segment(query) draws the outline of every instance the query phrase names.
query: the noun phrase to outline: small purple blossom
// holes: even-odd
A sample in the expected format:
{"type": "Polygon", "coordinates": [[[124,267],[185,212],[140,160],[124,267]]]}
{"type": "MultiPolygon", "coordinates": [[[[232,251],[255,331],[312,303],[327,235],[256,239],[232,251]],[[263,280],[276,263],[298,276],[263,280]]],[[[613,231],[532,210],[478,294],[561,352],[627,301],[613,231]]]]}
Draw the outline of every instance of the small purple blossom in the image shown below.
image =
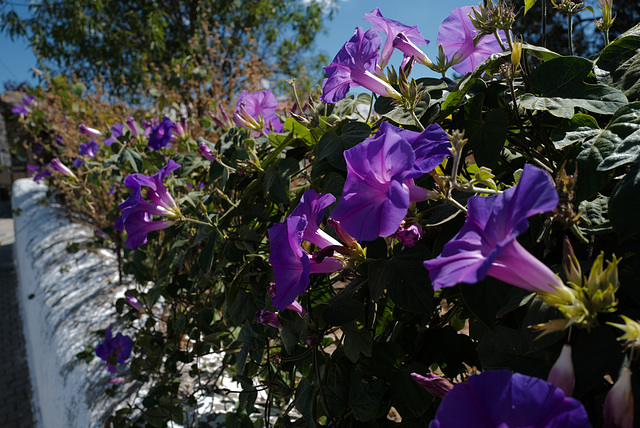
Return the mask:
{"type": "Polygon", "coordinates": [[[74,158],[72,162],[76,169],[78,169],[84,165],[85,163],[85,161],[83,159],[79,158],[74,158]]]}
{"type": "Polygon", "coordinates": [[[28,106],[35,102],[35,96],[33,95],[29,95],[24,97],[23,97],[21,102],[22,102],[23,105],[28,106]]]}
{"type": "Polygon", "coordinates": [[[128,117],[126,120],[126,124],[130,130],[133,136],[138,136],[140,132],[133,117],[128,117]]]}
{"type": "Polygon", "coordinates": [[[439,398],[444,398],[447,393],[453,388],[453,384],[447,379],[429,372],[426,376],[421,375],[417,373],[411,373],[412,378],[421,386],[424,388],[432,395],[439,398]]]}
{"type": "Polygon", "coordinates": [[[80,144],[78,152],[80,156],[86,156],[91,158],[95,157],[99,149],[99,146],[97,142],[93,139],[91,139],[90,142],[86,143],[80,144]]]}
{"type": "Polygon", "coordinates": [[[365,32],[361,27],[357,27],[352,38],[343,46],[330,64],[324,67],[327,76],[322,83],[323,93],[321,100],[326,103],[335,103],[344,98],[352,86],[356,87],[361,86],[380,95],[400,99],[401,95],[388,83],[381,78],[377,76],[378,68],[379,50],[382,44],[382,39],[375,30],[371,29],[365,32]]]}
{"type": "Polygon", "coordinates": [[[175,219],[181,218],[180,210],[174,200],[165,187],[163,180],[173,171],[181,167],[169,158],[167,165],[151,177],[140,174],[132,174],[125,178],[124,184],[131,188],[132,192],[128,199],[120,204],[121,215],[113,226],[119,230],[126,229],[128,237],[125,243],[131,250],[147,242],[147,234],[152,231],[164,229],[172,225],[174,221],[151,221],[151,215],[165,216],[175,219]],[[147,187],[146,200],[142,197],[142,187],[147,187]]]}
{"type": "Polygon", "coordinates": [[[203,140],[199,144],[199,150],[203,157],[204,157],[211,162],[216,162],[216,158],[214,153],[203,140]]]}
{"type": "Polygon", "coordinates": [[[528,217],[552,210],[557,206],[559,198],[550,176],[544,171],[526,163],[517,186],[511,188],[500,194],[484,197],[476,196],[469,199],[467,219],[463,227],[453,239],[446,244],[442,253],[437,258],[425,261],[424,265],[430,272],[431,281],[435,290],[445,287],[450,287],[460,283],[475,283],[481,281],[487,274],[510,284],[532,291],[536,290],[554,293],[554,287],[562,285],[560,279],[545,265],[524,249],[515,238],[528,228],[528,217]]]}
{"type": "Polygon", "coordinates": [[[36,143],[34,150],[34,152],[36,155],[40,155],[43,149],[43,147],[40,143],[36,143]]]}
{"type": "Polygon", "coordinates": [[[16,115],[23,117],[30,113],[30,109],[22,104],[18,104],[18,105],[13,106],[11,112],[16,115]]]}
{"type": "Polygon", "coordinates": [[[123,135],[125,126],[124,124],[117,124],[110,127],[111,132],[111,136],[109,138],[105,139],[105,145],[109,146],[118,140],[117,139],[117,138],[123,135]]]}
{"type": "Polygon", "coordinates": [[[420,238],[422,234],[422,230],[420,226],[413,224],[406,228],[398,230],[395,235],[395,237],[401,245],[408,247],[412,247],[416,245],[420,238]]]}
{"type": "Polygon", "coordinates": [[[622,370],[617,380],[614,385],[607,394],[604,405],[604,428],[632,428],[634,425],[634,403],[632,387],[631,383],[632,373],[630,369],[625,366],[622,370]]]}
{"type": "Polygon", "coordinates": [[[389,236],[395,233],[406,215],[410,202],[426,199],[428,192],[414,185],[412,180],[431,170],[449,155],[449,141],[439,134],[446,135],[439,126],[431,126],[421,133],[401,129],[385,122],[374,136],[343,153],[347,164],[347,177],[340,201],[332,213],[332,217],[340,223],[343,229],[356,239],[370,241],[380,236],[389,236]]]}
{"type": "Polygon", "coordinates": [[[55,143],[58,145],[61,145],[63,141],[63,137],[61,135],[57,135],[55,139],[55,143]]]}
{"type": "Polygon", "coordinates": [[[135,309],[139,311],[143,309],[142,303],[135,297],[129,294],[125,294],[125,298],[128,304],[132,306],[135,309]]]}
{"type": "Polygon", "coordinates": [[[365,14],[364,20],[369,21],[372,25],[373,29],[386,35],[385,43],[380,54],[380,58],[378,65],[381,69],[386,66],[393,52],[396,37],[401,34],[410,43],[415,46],[420,46],[429,43],[417,29],[417,25],[412,27],[391,19],[383,17],[377,6],[372,12],[365,14]]]}
{"type": "Polygon", "coordinates": [[[173,134],[173,123],[166,115],[162,121],[157,125],[153,127],[149,136],[148,147],[154,150],[159,150],[164,147],[166,147],[169,143],[173,134]]]}
{"type": "Polygon", "coordinates": [[[118,333],[114,338],[112,335],[112,325],[106,331],[105,340],[95,348],[96,355],[104,361],[106,370],[110,373],[115,373],[117,364],[124,364],[129,357],[133,348],[133,344],[129,336],[118,333]]]}
{"type": "Polygon", "coordinates": [[[252,93],[243,91],[239,97],[233,117],[234,122],[239,126],[253,131],[260,134],[269,134],[272,129],[275,132],[283,132],[284,126],[276,113],[278,102],[275,96],[269,89],[252,93]]]}
{"type": "Polygon", "coordinates": [[[102,136],[102,134],[99,130],[85,126],[84,124],[80,124],[79,127],[79,132],[86,135],[96,138],[102,136]]]}
{"type": "Polygon", "coordinates": [[[324,211],[335,199],[331,194],[319,195],[314,190],[307,190],[301,199],[300,203],[293,213],[282,223],[276,223],[269,230],[269,241],[271,248],[270,263],[273,267],[273,272],[277,291],[272,300],[273,305],[280,310],[283,310],[294,302],[297,296],[303,293],[310,284],[310,273],[329,273],[338,271],[344,267],[339,259],[332,257],[324,257],[322,261],[318,261],[305,252],[302,247],[303,240],[307,240],[323,248],[327,246],[340,246],[339,242],[332,238],[317,227],[324,216],[324,211]]]}
{"type": "Polygon", "coordinates": [[[50,164],[53,169],[63,174],[64,175],[69,176],[75,179],[77,179],[77,178],[73,172],[61,162],[58,158],[55,158],[51,160],[50,164]]]}
{"type": "Polygon", "coordinates": [[[41,180],[44,180],[45,177],[50,176],[51,176],[51,171],[45,168],[40,172],[36,173],[33,180],[35,182],[37,182],[41,180]]]}
{"type": "MultiPolygon", "coordinates": [[[[462,58],[457,64],[453,66],[454,70],[463,75],[473,71],[477,66],[488,58],[492,54],[503,52],[503,50],[496,38],[492,35],[484,35],[475,45],[473,40],[477,32],[471,21],[470,16],[473,13],[472,6],[465,6],[453,10],[449,16],[443,21],[439,29],[437,40],[437,44],[443,47],[446,57],[451,60],[455,55],[462,58]]],[[[506,37],[503,31],[500,29],[499,34],[502,40],[506,43],[506,37]]]]}
{"type": "Polygon", "coordinates": [[[30,176],[34,175],[40,168],[39,166],[35,165],[27,165],[26,170],[27,168],[27,175],[30,176]]]}
{"type": "Polygon", "coordinates": [[[568,344],[564,344],[559,357],[551,369],[547,380],[552,384],[562,389],[566,396],[572,396],[575,385],[575,377],[574,368],[572,360],[572,347],[568,344]]]}
{"type": "Polygon", "coordinates": [[[282,329],[283,327],[278,318],[278,313],[270,311],[266,309],[263,309],[258,311],[255,315],[255,322],[265,325],[269,325],[275,328],[282,329]]]}
{"type": "Polygon", "coordinates": [[[428,427],[433,428],[477,427],[482,420],[482,426],[493,427],[590,428],[587,412],[579,401],[565,395],[561,389],[543,380],[504,370],[490,370],[470,377],[467,383],[458,383],[445,395],[437,411],[435,418],[428,427]]]}

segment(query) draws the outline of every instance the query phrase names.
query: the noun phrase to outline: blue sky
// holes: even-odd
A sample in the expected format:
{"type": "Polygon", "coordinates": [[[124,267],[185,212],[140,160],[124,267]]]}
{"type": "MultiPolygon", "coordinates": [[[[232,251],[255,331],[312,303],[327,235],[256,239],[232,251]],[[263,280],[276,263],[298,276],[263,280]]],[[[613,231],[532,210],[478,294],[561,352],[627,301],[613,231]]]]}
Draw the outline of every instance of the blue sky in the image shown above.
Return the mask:
{"type": "MultiPolygon", "coordinates": [[[[352,36],[356,26],[361,26],[365,29],[369,29],[371,24],[362,20],[365,14],[378,7],[384,16],[399,21],[408,25],[416,25],[426,39],[431,41],[430,45],[424,49],[428,56],[432,58],[436,56],[437,51],[436,42],[438,28],[441,22],[448,16],[452,9],[467,5],[475,5],[479,1],[451,0],[446,1],[436,0],[340,0],[338,11],[333,20],[326,22],[327,32],[317,36],[316,49],[325,53],[329,59],[332,59],[345,42],[352,36]]],[[[24,41],[13,42],[4,35],[0,35],[0,91],[4,82],[9,80],[18,81],[27,80],[35,84],[31,69],[36,63],[35,56],[24,41]]],[[[425,67],[425,72],[420,74],[428,74],[425,67]]],[[[398,59],[391,62],[398,63],[398,59]]]]}

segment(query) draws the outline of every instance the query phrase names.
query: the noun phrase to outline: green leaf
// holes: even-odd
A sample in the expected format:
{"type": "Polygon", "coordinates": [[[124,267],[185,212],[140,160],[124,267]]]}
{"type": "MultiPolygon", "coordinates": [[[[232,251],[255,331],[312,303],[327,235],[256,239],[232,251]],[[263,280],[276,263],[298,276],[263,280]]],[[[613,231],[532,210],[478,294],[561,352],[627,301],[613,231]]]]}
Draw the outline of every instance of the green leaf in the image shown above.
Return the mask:
{"type": "Polygon", "coordinates": [[[289,189],[290,185],[290,179],[288,175],[285,175],[278,171],[272,166],[265,171],[263,186],[264,195],[269,194],[274,201],[280,203],[289,203],[290,201],[289,189]]]}
{"type": "Polygon", "coordinates": [[[349,122],[342,127],[340,135],[333,131],[326,132],[320,140],[316,149],[316,154],[319,160],[326,158],[331,165],[339,170],[346,171],[346,162],[343,155],[344,151],[353,147],[366,139],[371,134],[371,129],[366,123],[360,122],[349,122]]]}
{"type": "Polygon", "coordinates": [[[623,240],[630,238],[640,233],[640,221],[638,221],[638,212],[640,212],[640,165],[637,164],[617,185],[614,189],[611,195],[608,208],[610,220],[614,230],[620,239],[623,240]]]}
{"type": "Polygon", "coordinates": [[[125,148],[120,155],[118,162],[122,164],[128,163],[131,167],[132,170],[136,173],[138,173],[142,167],[143,161],[141,155],[129,148],[125,148]]]}
{"type": "Polygon", "coordinates": [[[361,279],[356,279],[338,294],[334,296],[326,302],[327,307],[322,310],[322,318],[330,325],[341,326],[350,322],[358,318],[364,311],[364,306],[362,302],[352,299],[353,294],[362,284],[365,281],[361,279]]]}
{"type": "Polygon", "coordinates": [[[295,407],[302,415],[305,421],[310,428],[314,428],[316,425],[314,416],[314,410],[317,393],[317,388],[313,386],[307,378],[303,378],[298,384],[295,394],[295,407]]]}
{"type": "Polygon", "coordinates": [[[640,152],[638,145],[640,142],[640,102],[633,102],[619,109],[614,115],[606,129],[614,135],[606,135],[613,150],[607,152],[605,157],[601,163],[597,166],[597,171],[607,171],[622,165],[635,162],[640,152]]]}
{"type": "MultiPolygon", "coordinates": [[[[412,126],[416,126],[416,123],[410,111],[406,110],[402,107],[394,104],[395,100],[389,97],[379,97],[374,104],[374,109],[377,113],[386,118],[399,125],[412,126]]],[[[423,116],[429,107],[430,97],[426,92],[415,108],[415,116],[419,119],[423,116]]]]}
{"type": "Polygon", "coordinates": [[[279,318],[283,327],[280,332],[285,348],[288,353],[292,353],[299,342],[305,338],[307,334],[308,316],[300,317],[298,313],[294,311],[289,310],[279,312],[279,318]]]}
{"type": "Polygon", "coordinates": [[[198,257],[198,263],[201,273],[206,274],[211,270],[215,256],[215,250],[218,238],[220,233],[217,229],[213,228],[209,228],[210,230],[205,234],[209,237],[204,247],[202,248],[198,257]]]}
{"type": "Polygon", "coordinates": [[[257,351],[260,356],[266,342],[266,335],[256,329],[257,326],[248,320],[246,320],[239,334],[238,339],[243,345],[241,350],[238,352],[237,361],[237,371],[239,375],[243,374],[244,369],[248,355],[251,351],[257,351]]]}
{"type": "Polygon", "coordinates": [[[560,125],[557,129],[552,132],[551,136],[555,148],[559,150],[592,137],[596,136],[602,132],[596,120],[590,115],[578,113],[573,116],[572,118],[560,125]]]}
{"type": "Polygon", "coordinates": [[[372,340],[370,331],[366,329],[359,329],[354,321],[342,326],[342,330],[344,334],[344,353],[351,362],[355,363],[359,360],[359,355],[362,354],[367,357],[371,357],[372,344],[372,340]]]}
{"type": "Polygon", "coordinates": [[[602,234],[610,232],[612,228],[608,215],[608,208],[609,198],[599,194],[596,199],[592,201],[584,201],[580,203],[578,209],[581,213],[578,225],[579,229],[585,234],[602,234]]]}
{"type": "Polygon", "coordinates": [[[384,403],[383,399],[385,390],[383,381],[379,379],[366,379],[358,372],[351,374],[349,389],[349,403],[356,419],[362,421],[369,421],[375,417],[384,403]]]}
{"type": "Polygon", "coordinates": [[[618,69],[621,65],[636,55],[639,48],[640,50],[640,37],[636,36],[630,36],[617,39],[605,47],[601,52],[595,64],[600,68],[612,73],[618,69]]]}
{"type": "Polygon", "coordinates": [[[558,117],[569,118],[573,117],[576,108],[581,108],[591,112],[602,114],[613,114],[622,106],[629,102],[623,93],[618,90],[605,85],[588,84],[584,82],[593,68],[593,63],[586,59],[578,57],[559,57],[543,63],[530,73],[530,82],[535,92],[540,94],[540,97],[530,93],[524,94],[519,101],[521,107],[533,110],[545,110],[558,117]]]}
{"type": "Polygon", "coordinates": [[[506,139],[508,127],[508,118],[506,113],[500,109],[494,109],[489,111],[483,119],[482,114],[483,106],[485,95],[481,93],[474,96],[464,105],[463,112],[463,124],[465,131],[465,135],[469,140],[469,148],[473,151],[476,162],[482,166],[493,167],[497,161],[506,139]]]}

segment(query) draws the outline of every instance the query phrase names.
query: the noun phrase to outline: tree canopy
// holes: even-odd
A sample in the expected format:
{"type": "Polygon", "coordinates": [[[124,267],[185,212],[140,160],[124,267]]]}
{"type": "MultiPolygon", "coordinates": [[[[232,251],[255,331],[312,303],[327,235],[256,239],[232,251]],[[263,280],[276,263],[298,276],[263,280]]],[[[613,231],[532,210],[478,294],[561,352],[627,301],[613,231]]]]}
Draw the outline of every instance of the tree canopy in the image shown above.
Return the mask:
{"type": "Polygon", "coordinates": [[[28,13],[21,15],[16,9],[17,3],[0,0],[0,30],[14,38],[25,38],[36,52],[41,66],[51,70],[69,72],[85,81],[98,77],[104,78],[117,93],[126,97],[155,71],[184,59],[195,60],[210,67],[216,66],[218,75],[225,76],[238,71],[239,64],[260,62],[268,70],[286,75],[298,74],[302,63],[309,60],[309,55],[305,56],[322,26],[323,19],[335,12],[335,0],[322,1],[274,0],[201,0],[195,1],[173,0],[141,0],[137,1],[91,0],[81,2],[69,0],[43,0],[29,4],[28,13]]]}

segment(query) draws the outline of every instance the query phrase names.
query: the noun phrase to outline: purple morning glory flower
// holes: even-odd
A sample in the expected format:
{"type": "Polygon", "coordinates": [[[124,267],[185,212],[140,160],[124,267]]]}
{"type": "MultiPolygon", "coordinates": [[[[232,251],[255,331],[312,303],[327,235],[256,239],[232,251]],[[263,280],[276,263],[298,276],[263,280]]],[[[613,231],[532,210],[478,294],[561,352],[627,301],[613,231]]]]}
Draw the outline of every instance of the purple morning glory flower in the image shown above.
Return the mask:
{"type": "Polygon", "coordinates": [[[233,117],[234,122],[239,126],[251,130],[260,134],[269,134],[272,129],[275,132],[283,132],[284,126],[276,114],[276,110],[278,106],[278,102],[275,96],[269,89],[261,91],[250,93],[243,91],[239,97],[233,117]]]}
{"type": "Polygon", "coordinates": [[[365,32],[361,27],[357,27],[353,36],[340,50],[330,65],[324,67],[327,76],[322,83],[323,93],[321,100],[326,103],[335,103],[345,97],[349,91],[351,85],[356,86],[362,86],[371,91],[380,95],[400,99],[401,95],[386,82],[376,75],[379,56],[378,52],[382,44],[382,39],[373,28],[365,32]]]}
{"type": "Polygon", "coordinates": [[[133,117],[128,117],[126,121],[126,123],[130,130],[133,136],[137,136],[139,135],[139,131],[135,121],[133,117]]]}
{"type": "Polygon", "coordinates": [[[112,146],[110,145],[117,141],[117,138],[123,135],[125,126],[124,124],[117,124],[110,127],[111,133],[111,137],[107,139],[105,139],[105,144],[108,146],[112,146]]]}
{"type": "Polygon", "coordinates": [[[77,169],[84,165],[85,163],[85,161],[79,158],[74,158],[72,162],[73,164],[76,168],[77,169]]]}
{"type": "Polygon", "coordinates": [[[126,294],[125,297],[127,303],[137,310],[139,310],[139,311],[143,309],[142,303],[135,297],[129,294],[126,294]]]}
{"type": "Polygon", "coordinates": [[[88,143],[85,143],[81,144],[79,148],[79,152],[78,152],[80,156],[86,156],[91,158],[95,157],[98,151],[99,147],[98,143],[93,139],[88,143]]]}
{"type": "Polygon", "coordinates": [[[51,160],[50,164],[53,169],[63,174],[64,175],[69,176],[75,179],[77,179],[77,178],[73,172],[57,158],[55,158],[51,160]]]}
{"type": "Polygon", "coordinates": [[[51,174],[50,170],[46,169],[44,169],[40,172],[36,173],[33,180],[35,182],[42,180],[46,177],[49,176],[51,176],[51,174]]]}
{"type": "Polygon", "coordinates": [[[406,228],[398,230],[395,235],[395,237],[403,246],[410,247],[414,247],[421,237],[422,233],[420,226],[413,224],[406,228]]]}
{"type": "Polygon", "coordinates": [[[27,168],[28,176],[30,176],[33,174],[37,173],[37,172],[40,168],[39,166],[35,165],[27,165],[26,168],[27,168]]]}
{"type": "MultiPolygon", "coordinates": [[[[473,71],[477,66],[488,58],[491,54],[503,52],[502,48],[496,39],[494,35],[485,35],[474,45],[473,39],[477,31],[471,22],[470,15],[473,13],[472,6],[465,6],[453,10],[449,16],[443,21],[439,29],[437,44],[442,46],[447,58],[451,59],[455,56],[461,56],[461,60],[457,64],[453,66],[454,70],[463,75],[473,71]]],[[[502,40],[506,42],[506,37],[503,31],[500,29],[499,34],[502,40]]]]}
{"type": "Polygon", "coordinates": [[[322,248],[330,246],[341,246],[339,242],[317,227],[323,218],[326,207],[336,200],[331,194],[318,195],[314,190],[307,190],[303,195],[298,206],[288,218],[282,223],[276,223],[269,230],[269,239],[271,250],[269,261],[273,268],[276,287],[276,292],[272,299],[273,305],[281,311],[293,304],[296,297],[303,293],[310,284],[310,273],[329,273],[338,271],[344,267],[341,261],[332,257],[325,257],[319,262],[313,258],[302,249],[302,242],[306,240],[322,248]]]}
{"type": "Polygon", "coordinates": [[[169,118],[165,116],[162,121],[157,125],[153,127],[149,136],[148,147],[154,150],[159,150],[164,147],[168,145],[171,138],[173,134],[173,122],[169,118]]]}
{"type": "Polygon", "coordinates": [[[23,117],[30,113],[30,110],[25,106],[21,104],[20,104],[13,106],[11,112],[16,115],[23,117]]]}
{"type": "Polygon", "coordinates": [[[373,29],[386,35],[385,43],[380,54],[380,59],[377,64],[381,68],[385,67],[392,55],[394,47],[394,41],[399,34],[403,34],[405,38],[415,46],[420,46],[429,43],[417,29],[417,25],[412,27],[391,19],[383,17],[377,6],[372,12],[365,14],[364,21],[369,21],[372,25],[373,29]]]}
{"type": "Polygon", "coordinates": [[[429,372],[425,377],[417,373],[411,373],[412,378],[421,386],[427,390],[432,395],[440,398],[444,398],[449,391],[453,388],[453,384],[447,379],[429,372]]]}
{"type": "Polygon", "coordinates": [[[481,427],[486,428],[509,427],[549,428],[585,428],[591,426],[585,409],[579,401],[570,397],[566,397],[561,389],[543,380],[504,370],[490,370],[470,377],[467,383],[456,384],[444,397],[429,428],[481,427]]]}
{"type": "Polygon", "coordinates": [[[431,170],[450,154],[448,150],[450,140],[441,138],[440,131],[446,136],[439,126],[431,126],[421,133],[401,129],[385,122],[374,136],[344,152],[347,168],[347,176],[341,200],[331,214],[334,219],[338,221],[346,232],[357,239],[369,241],[381,236],[388,236],[394,234],[406,215],[410,202],[424,200],[428,192],[414,185],[412,180],[431,170]]]}
{"type": "Polygon", "coordinates": [[[256,322],[265,325],[269,325],[273,327],[278,329],[282,329],[283,327],[278,318],[278,312],[273,312],[266,309],[262,309],[256,313],[254,318],[256,322]]]}
{"type": "Polygon", "coordinates": [[[216,162],[216,158],[214,153],[203,140],[199,144],[199,150],[203,157],[204,157],[211,162],[216,162]]]}
{"type": "Polygon", "coordinates": [[[24,97],[23,97],[22,101],[21,101],[23,105],[28,106],[35,102],[35,96],[33,95],[29,95],[24,97]]]}
{"type": "Polygon", "coordinates": [[[119,230],[126,229],[128,237],[126,244],[131,250],[145,243],[149,232],[166,228],[172,225],[173,221],[151,221],[151,215],[165,216],[178,220],[181,216],[179,208],[165,186],[163,180],[173,171],[181,167],[170,158],[166,167],[161,168],[157,173],[150,177],[142,174],[132,174],[125,178],[124,184],[131,188],[132,192],[128,199],[119,204],[121,215],[113,226],[119,230]],[[142,197],[142,187],[148,188],[146,195],[148,201],[142,197]]]}
{"type": "Polygon", "coordinates": [[[80,124],[79,127],[79,132],[92,137],[96,138],[102,136],[102,134],[99,130],[85,126],[84,124],[80,124]]]}
{"type": "Polygon", "coordinates": [[[133,344],[129,336],[118,333],[114,338],[112,335],[112,325],[106,331],[106,335],[104,341],[94,349],[97,356],[105,362],[105,367],[109,373],[115,373],[117,364],[124,364],[129,357],[133,348],[133,344]]]}
{"type": "Polygon", "coordinates": [[[544,264],[524,249],[515,238],[528,228],[528,217],[537,214],[553,210],[558,204],[559,198],[550,176],[544,171],[526,163],[518,184],[500,194],[484,197],[476,196],[469,199],[467,218],[465,224],[455,237],[445,245],[443,252],[437,258],[425,261],[424,265],[430,272],[431,281],[435,290],[445,287],[450,287],[460,283],[476,283],[488,275],[513,285],[532,291],[542,291],[554,293],[554,287],[563,285],[560,279],[544,264]]]}

